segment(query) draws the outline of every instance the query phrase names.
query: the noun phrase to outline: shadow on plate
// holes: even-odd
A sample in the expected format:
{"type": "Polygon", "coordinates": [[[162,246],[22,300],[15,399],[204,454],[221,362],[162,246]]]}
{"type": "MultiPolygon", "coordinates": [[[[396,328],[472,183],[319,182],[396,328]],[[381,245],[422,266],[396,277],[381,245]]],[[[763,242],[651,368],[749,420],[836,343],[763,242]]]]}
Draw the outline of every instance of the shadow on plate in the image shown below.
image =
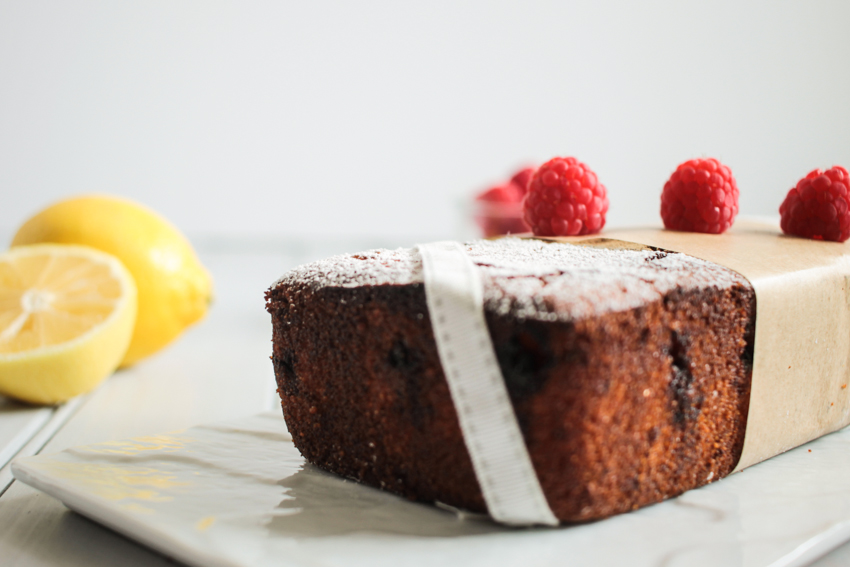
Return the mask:
{"type": "Polygon", "coordinates": [[[338,477],[306,463],[303,469],[279,482],[287,491],[286,498],[280,503],[270,523],[266,526],[272,533],[292,537],[317,537],[336,536],[364,532],[376,534],[430,537],[459,537],[509,531],[513,530],[494,523],[484,516],[462,516],[430,505],[412,502],[395,495],[338,477]]]}

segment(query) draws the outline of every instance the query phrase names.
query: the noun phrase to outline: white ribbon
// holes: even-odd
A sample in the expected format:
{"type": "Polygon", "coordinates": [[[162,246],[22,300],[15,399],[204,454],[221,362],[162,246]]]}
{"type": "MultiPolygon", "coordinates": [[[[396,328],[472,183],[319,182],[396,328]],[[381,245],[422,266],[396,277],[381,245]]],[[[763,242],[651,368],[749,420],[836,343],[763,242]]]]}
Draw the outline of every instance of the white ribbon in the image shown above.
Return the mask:
{"type": "Polygon", "coordinates": [[[483,308],[483,287],[478,271],[461,245],[455,242],[439,242],[417,246],[422,257],[426,298],[439,355],[469,454],[490,515],[497,521],[513,525],[545,524],[554,525],[559,524],[545,498],[518,424],[485,322],[483,308]]]}

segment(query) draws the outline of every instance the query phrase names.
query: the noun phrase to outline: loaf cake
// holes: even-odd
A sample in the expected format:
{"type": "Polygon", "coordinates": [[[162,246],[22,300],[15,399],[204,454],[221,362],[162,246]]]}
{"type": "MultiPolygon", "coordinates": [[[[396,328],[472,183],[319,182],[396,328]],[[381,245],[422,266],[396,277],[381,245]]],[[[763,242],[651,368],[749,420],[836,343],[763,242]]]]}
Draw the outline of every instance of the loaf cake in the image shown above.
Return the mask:
{"type": "MultiPolygon", "coordinates": [[[[485,320],[528,453],[551,511],[562,523],[594,520],[654,503],[718,479],[732,471],[741,453],[749,403],[756,297],[748,281],[732,270],[687,255],[651,249],[613,249],[508,237],[497,241],[473,241],[463,246],[483,279],[485,320]]],[[[487,510],[463,437],[435,343],[426,302],[421,259],[415,248],[345,255],[302,266],[284,275],[265,294],[273,325],[273,361],[284,417],[297,447],[308,461],[326,470],[418,501],[437,502],[472,511],[487,510]]]]}

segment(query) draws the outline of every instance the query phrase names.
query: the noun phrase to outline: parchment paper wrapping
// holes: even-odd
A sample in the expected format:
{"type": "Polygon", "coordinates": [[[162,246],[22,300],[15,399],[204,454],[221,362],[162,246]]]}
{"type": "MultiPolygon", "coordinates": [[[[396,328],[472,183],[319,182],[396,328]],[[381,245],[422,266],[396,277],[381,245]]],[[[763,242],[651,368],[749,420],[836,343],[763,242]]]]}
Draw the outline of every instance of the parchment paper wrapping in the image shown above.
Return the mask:
{"type": "Polygon", "coordinates": [[[850,269],[850,244],[827,242],[784,236],[777,227],[739,220],[731,230],[721,236],[669,231],[657,228],[613,230],[594,236],[550,239],[574,243],[611,239],[646,245],[683,253],[722,265],[738,272],[752,283],[756,296],[756,322],[751,397],[743,451],[735,472],[850,424],[850,269]]]}

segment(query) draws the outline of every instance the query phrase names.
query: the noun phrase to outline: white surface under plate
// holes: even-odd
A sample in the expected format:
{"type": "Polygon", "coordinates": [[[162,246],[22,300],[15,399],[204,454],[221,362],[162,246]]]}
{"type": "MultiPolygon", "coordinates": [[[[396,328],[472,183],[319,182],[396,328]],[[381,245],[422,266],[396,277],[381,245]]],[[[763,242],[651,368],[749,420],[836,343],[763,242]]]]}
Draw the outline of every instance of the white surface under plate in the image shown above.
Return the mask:
{"type": "Polygon", "coordinates": [[[418,504],[333,476],[304,463],[278,415],[266,414],[231,422],[198,427],[171,434],[75,448],[58,453],[18,459],[12,466],[16,478],[63,501],[70,508],[187,564],[199,566],[395,566],[399,565],[526,566],[542,565],[725,566],[804,565],[850,537],[850,429],[835,433],[723,480],[660,504],[599,522],[558,528],[509,529],[479,518],[463,519],[436,507],[418,504]]]}

